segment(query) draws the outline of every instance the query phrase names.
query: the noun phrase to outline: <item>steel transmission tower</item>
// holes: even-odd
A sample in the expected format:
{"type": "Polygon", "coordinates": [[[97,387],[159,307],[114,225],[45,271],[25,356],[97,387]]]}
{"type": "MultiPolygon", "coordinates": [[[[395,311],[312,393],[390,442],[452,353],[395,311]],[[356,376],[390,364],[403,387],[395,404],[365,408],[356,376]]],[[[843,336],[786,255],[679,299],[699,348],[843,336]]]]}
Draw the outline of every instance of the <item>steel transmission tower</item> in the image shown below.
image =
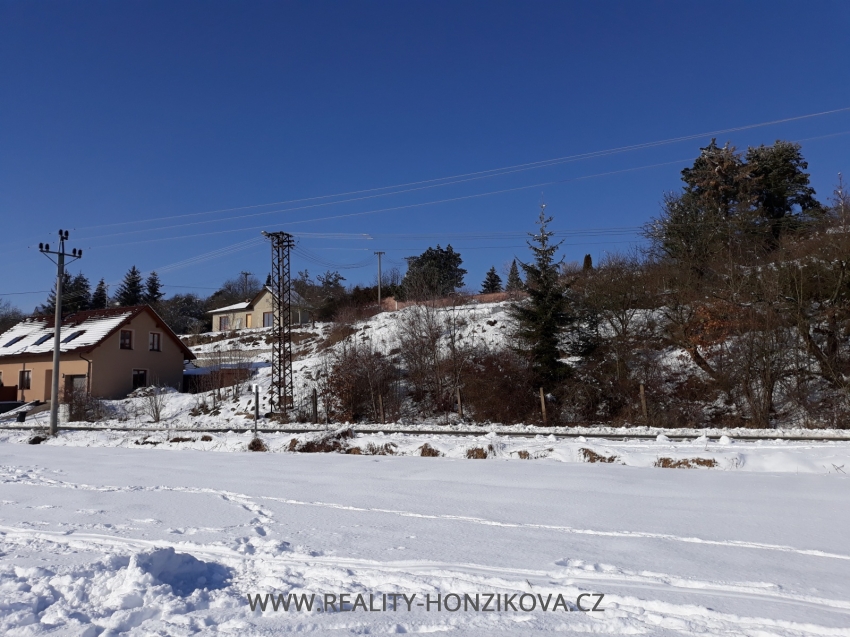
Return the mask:
{"type": "Polygon", "coordinates": [[[272,380],[271,384],[273,411],[281,413],[294,404],[294,384],[292,366],[291,311],[291,286],[290,249],[295,246],[293,236],[285,232],[262,232],[271,242],[271,279],[273,318],[272,343],[272,380]]]}

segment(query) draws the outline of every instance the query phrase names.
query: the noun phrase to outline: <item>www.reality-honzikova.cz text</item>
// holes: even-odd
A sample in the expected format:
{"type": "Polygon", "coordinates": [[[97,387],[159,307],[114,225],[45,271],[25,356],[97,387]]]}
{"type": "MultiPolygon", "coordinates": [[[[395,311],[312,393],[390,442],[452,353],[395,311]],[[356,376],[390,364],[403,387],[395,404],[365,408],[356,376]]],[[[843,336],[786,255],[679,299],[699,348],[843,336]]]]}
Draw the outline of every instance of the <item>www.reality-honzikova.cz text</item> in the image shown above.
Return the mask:
{"type": "Polygon", "coordinates": [[[605,594],[597,593],[581,593],[574,599],[563,594],[501,593],[454,593],[418,596],[414,593],[382,593],[356,594],[352,593],[296,594],[255,594],[247,594],[251,611],[318,612],[411,612],[421,609],[427,612],[541,612],[602,612],[601,603],[605,594]]]}

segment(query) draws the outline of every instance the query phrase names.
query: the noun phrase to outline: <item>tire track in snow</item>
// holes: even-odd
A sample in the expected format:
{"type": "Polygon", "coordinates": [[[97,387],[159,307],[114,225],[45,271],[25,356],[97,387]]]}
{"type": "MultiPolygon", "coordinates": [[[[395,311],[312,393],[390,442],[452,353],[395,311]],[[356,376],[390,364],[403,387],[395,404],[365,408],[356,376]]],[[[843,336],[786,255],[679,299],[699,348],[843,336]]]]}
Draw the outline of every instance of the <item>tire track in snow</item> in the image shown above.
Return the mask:
{"type": "MultiPolygon", "coordinates": [[[[224,560],[247,567],[251,563],[261,563],[264,577],[287,573],[297,566],[301,571],[319,566],[345,570],[355,569],[365,572],[425,577],[437,580],[465,581],[473,587],[482,585],[481,578],[491,578],[485,586],[512,592],[524,589],[526,583],[536,592],[557,582],[562,586],[580,583],[596,586],[602,583],[643,590],[662,592],[674,591],[739,599],[744,598],[767,602],[808,607],[819,606],[824,610],[850,616],[850,601],[839,600],[767,590],[762,586],[722,583],[687,579],[663,574],[641,574],[616,568],[606,572],[598,572],[572,567],[552,571],[437,561],[408,560],[385,562],[367,559],[287,553],[275,555],[264,553],[248,555],[223,545],[215,546],[163,540],[150,540],[72,531],[46,531],[0,525],[0,534],[13,541],[40,540],[87,550],[109,549],[123,551],[141,551],[159,548],[172,548],[176,551],[189,553],[198,559],[224,560]],[[532,587],[528,579],[533,579],[538,583],[532,587]],[[501,578],[497,583],[491,579],[501,578]]],[[[605,595],[615,601],[619,596],[605,595]]]]}
{"type": "Polygon", "coordinates": [[[659,540],[684,543],[781,552],[816,557],[850,561],[850,555],[841,554],[814,549],[802,549],[790,546],[737,540],[717,540],[641,531],[612,531],[578,528],[566,526],[500,521],[477,517],[445,514],[429,514],[402,510],[348,505],[317,501],[306,501],[270,496],[256,496],[208,488],[156,486],[148,487],[139,486],[125,487],[104,485],[98,486],[67,482],[38,476],[39,480],[33,480],[34,476],[27,474],[28,481],[4,478],[0,484],[12,484],[54,487],[106,492],[136,492],[140,491],[171,492],[219,496],[263,517],[266,522],[273,520],[274,515],[255,504],[255,500],[265,500],[293,506],[319,507],[353,512],[386,514],[412,518],[458,522],[496,527],[552,531],[570,534],[631,539],[659,540]]]}
{"type": "Polygon", "coordinates": [[[404,517],[439,520],[455,521],[473,524],[511,528],[546,530],[581,535],[636,539],[649,539],[729,547],[786,552],[803,555],[843,560],[850,560],[850,555],[840,554],[813,549],[801,549],[789,546],[736,540],[713,540],[695,537],[689,537],[658,533],[637,531],[611,531],[584,529],[566,526],[498,521],[484,518],[443,514],[427,514],[391,509],[358,507],[334,503],[301,501],[270,496],[258,496],[259,499],[269,500],[291,505],[321,507],[358,512],[389,514],[404,517]]]}

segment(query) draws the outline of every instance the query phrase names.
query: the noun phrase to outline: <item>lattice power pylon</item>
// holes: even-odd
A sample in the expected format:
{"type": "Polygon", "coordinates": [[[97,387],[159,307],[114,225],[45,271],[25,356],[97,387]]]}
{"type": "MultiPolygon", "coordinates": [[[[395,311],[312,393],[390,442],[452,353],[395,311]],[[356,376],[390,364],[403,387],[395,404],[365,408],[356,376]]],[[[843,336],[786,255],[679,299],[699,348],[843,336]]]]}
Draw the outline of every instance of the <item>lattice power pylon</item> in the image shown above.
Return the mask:
{"type": "Polygon", "coordinates": [[[293,236],[285,232],[263,232],[262,234],[270,239],[272,248],[271,283],[273,311],[272,354],[271,362],[272,368],[272,390],[273,411],[280,413],[294,405],[294,383],[292,367],[290,249],[295,246],[293,236]]]}

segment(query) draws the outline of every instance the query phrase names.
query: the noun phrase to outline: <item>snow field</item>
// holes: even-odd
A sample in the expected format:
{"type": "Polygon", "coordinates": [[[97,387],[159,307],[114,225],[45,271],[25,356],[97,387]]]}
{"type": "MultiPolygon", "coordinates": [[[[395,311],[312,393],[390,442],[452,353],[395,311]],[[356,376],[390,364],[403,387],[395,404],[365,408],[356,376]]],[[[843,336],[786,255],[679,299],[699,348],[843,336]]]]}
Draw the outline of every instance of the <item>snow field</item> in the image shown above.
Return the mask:
{"type": "MultiPolygon", "coordinates": [[[[113,447],[0,443],[0,630],[9,635],[67,634],[76,635],[254,635],[287,633],[338,634],[445,632],[458,635],[579,633],[675,635],[846,635],[850,629],[850,558],[845,533],[850,514],[847,477],[839,472],[764,472],[714,469],[674,470],[606,463],[560,462],[554,458],[509,463],[510,450],[491,436],[501,455],[479,463],[457,456],[423,458],[340,454],[166,452],[165,445],[113,447]],[[563,594],[572,607],[579,593],[604,593],[603,612],[426,612],[294,612],[250,610],[248,593],[429,594],[563,594]]],[[[846,455],[841,445],[785,445],[781,447],[816,466],[819,448],[846,455]]],[[[667,454],[680,445],[656,441],[645,445],[667,454]]],[[[627,455],[626,447],[607,443],[596,451],[627,455]]],[[[781,446],[732,444],[727,447],[769,448],[781,446]]],[[[402,439],[375,435],[373,441],[402,439]]]]}

